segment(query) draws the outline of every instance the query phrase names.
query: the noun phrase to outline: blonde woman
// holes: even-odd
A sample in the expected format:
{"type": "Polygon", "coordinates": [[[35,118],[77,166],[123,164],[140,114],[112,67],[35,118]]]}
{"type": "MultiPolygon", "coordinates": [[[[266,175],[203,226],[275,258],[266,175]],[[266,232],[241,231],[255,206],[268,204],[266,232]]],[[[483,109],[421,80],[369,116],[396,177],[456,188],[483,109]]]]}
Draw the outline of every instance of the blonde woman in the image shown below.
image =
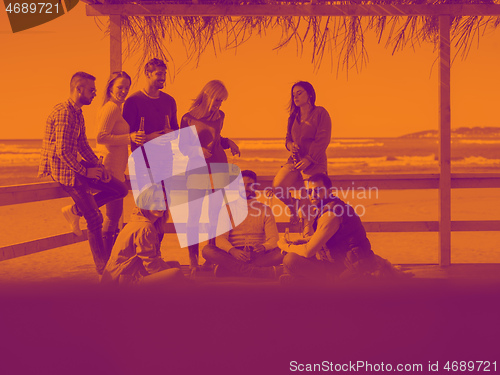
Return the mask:
{"type": "MultiPolygon", "coordinates": [[[[128,147],[132,141],[139,144],[144,143],[144,135],[139,133],[129,133],[130,129],[128,124],[124,119],[122,115],[122,106],[128,94],[131,84],[131,77],[125,72],[121,71],[112,73],[106,85],[102,108],[99,110],[97,118],[98,126],[97,143],[103,145],[104,159],[104,165],[112,174],[115,178],[124,183],[125,181],[125,173],[128,157],[128,147]]],[[[105,246],[110,252],[117,234],[118,224],[123,211],[123,199],[119,199],[106,204],[106,215],[103,225],[103,236],[105,246]]]]}
{"type": "Polygon", "coordinates": [[[100,282],[113,282],[122,284],[151,283],[170,285],[174,283],[182,283],[184,278],[178,262],[166,262],[161,258],[160,243],[161,234],[158,230],[156,224],[167,220],[168,216],[166,209],[162,187],[158,185],[150,185],[140,194],[137,200],[137,207],[132,214],[129,222],[119,234],[100,282]]]}
{"type": "MultiPolygon", "coordinates": [[[[228,97],[228,91],[222,82],[218,80],[212,80],[206,84],[193,103],[189,112],[182,117],[180,129],[191,126],[195,127],[197,133],[190,136],[181,134],[179,146],[182,153],[189,156],[187,176],[189,207],[187,223],[187,233],[190,264],[191,268],[198,268],[200,222],[203,197],[207,194],[223,187],[229,182],[225,180],[228,176],[227,159],[224,149],[230,149],[233,155],[240,154],[238,146],[231,140],[221,136],[225,115],[220,109],[221,105],[228,97]],[[203,150],[203,155],[198,154],[196,135],[203,150]]],[[[218,194],[211,194],[209,201],[209,238],[215,237],[218,214],[222,204],[222,200],[218,194]]]]}

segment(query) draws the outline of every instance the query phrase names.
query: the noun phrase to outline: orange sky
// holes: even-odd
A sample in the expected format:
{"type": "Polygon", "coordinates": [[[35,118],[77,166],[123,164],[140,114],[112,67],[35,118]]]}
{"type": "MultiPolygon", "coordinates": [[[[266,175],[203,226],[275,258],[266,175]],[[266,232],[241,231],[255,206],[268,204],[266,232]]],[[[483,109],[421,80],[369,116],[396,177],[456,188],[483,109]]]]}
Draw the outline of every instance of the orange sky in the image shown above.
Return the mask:
{"type": "MultiPolygon", "coordinates": [[[[226,113],[224,135],[231,137],[284,137],[290,88],[292,83],[299,80],[309,80],[317,90],[317,104],[328,109],[333,121],[333,137],[376,137],[397,136],[407,133],[438,127],[437,66],[433,64],[437,56],[430,44],[392,56],[391,51],[374,42],[373,35],[368,35],[369,64],[360,72],[350,71],[348,81],[344,71],[337,78],[335,70],[331,72],[329,59],[325,60],[319,72],[315,73],[307,51],[300,57],[293,46],[279,52],[271,50],[279,39],[271,31],[265,39],[257,37],[235,51],[220,52],[217,57],[204,55],[198,68],[193,64],[183,69],[164,90],[176,98],[180,118],[204,84],[211,79],[221,79],[229,89],[229,98],[222,108],[226,113]]],[[[79,69],[97,76],[96,86],[101,93],[109,72],[108,39],[98,27],[95,19],[85,15],[85,5],[81,2],[74,10],[55,20],[27,31],[12,35],[5,12],[0,12],[0,41],[2,48],[2,57],[0,61],[0,80],[4,88],[0,91],[2,133],[0,139],[42,138],[46,118],[54,104],[67,99],[70,76],[79,69]]],[[[497,112],[500,82],[500,30],[489,33],[482,38],[479,49],[474,46],[465,62],[457,59],[452,68],[452,127],[469,126],[500,126],[499,116],[497,112]]],[[[94,138],[96,131],[94,119],[101,100],[100,94],[91,105],[84,108],[89,138],[94,138]]],[[[183,63],[184,54],[178,43],[172,47],[177,67],[183,63]]],[[[134,76],[138,66],[127,61],[123,68],[134,76]]],[[[132,90],[137,90],[141,83],[134,82],[132,90]]]]}

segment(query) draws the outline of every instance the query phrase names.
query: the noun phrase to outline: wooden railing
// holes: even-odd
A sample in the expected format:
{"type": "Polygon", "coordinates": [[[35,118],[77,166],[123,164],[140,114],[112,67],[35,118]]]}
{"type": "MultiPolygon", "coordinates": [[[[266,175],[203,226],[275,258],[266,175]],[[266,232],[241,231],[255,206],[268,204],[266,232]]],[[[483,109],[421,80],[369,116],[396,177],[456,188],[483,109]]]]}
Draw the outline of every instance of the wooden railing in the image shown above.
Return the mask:
{"type": "MultiPolygon", "coordinates": [[[[401,190],[406,189],[439,189],[439,174],[410,174],[400,175],[351,175],[335,176],[334,185],[337,189],[387,189],[401,190]]],[[[15,186],[0,187],[0,206],[12,205],[68,197],[57,183],[53,182],[40,183],[15,186]]],[[[86,230],[82,236],[76,236],[72,232],[0,247],[0,261],[34,253],[87,240],[86,230]]],[[[439,221],[378,221],[376,222],[363,222],[367,232],[439,232],[439,221]]],[[[452,174],[451,183],[451,188],[500,188],[500,173],[476,174],[465,174],[452,174]]],[[[500,220],[492,220],[488,221],[451,221],[451,231],[500,231],[500,220]]],[[[271,186],[272,177],[259,177],[260,190],[271,186]]],[[[289,223],[278,222],[278,231],[284,232],[289,223]]],[[[168,223],[168,233],[174,233],[175,229],[173,223],[168,223]]]]}

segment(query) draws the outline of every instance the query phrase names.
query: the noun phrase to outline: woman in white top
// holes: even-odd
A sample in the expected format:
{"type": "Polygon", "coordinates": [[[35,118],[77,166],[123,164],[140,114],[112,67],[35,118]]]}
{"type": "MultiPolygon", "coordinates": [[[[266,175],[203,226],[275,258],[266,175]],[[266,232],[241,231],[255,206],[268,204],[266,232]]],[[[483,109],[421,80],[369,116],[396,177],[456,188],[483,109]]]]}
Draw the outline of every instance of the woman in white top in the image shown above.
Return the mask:
{"type": "MultiPolygon", "coordinates": [[[[141,145],[144,141],[144,135],[139,133],[129,133],[130,129],[128,124],[122,116],[122,106],[128,94],[131,84],[131,77],[125,72],[121,71],[112,73],[106,85],[104,96],[103,104],[97,115],[98,126],[97,143],[105,146],[104,149],[104,164],[108,171],[110,171],[114,177],[125,183],[125,171],[127,166],[128,154],[128,147],[132,141],[141,145]]],[[[103,234],[105,246],[111,249],[117,234],[118,224],[123,211],[123,199],[119,199],[106,204],[106,215],[103,225],[103,234]]]]}

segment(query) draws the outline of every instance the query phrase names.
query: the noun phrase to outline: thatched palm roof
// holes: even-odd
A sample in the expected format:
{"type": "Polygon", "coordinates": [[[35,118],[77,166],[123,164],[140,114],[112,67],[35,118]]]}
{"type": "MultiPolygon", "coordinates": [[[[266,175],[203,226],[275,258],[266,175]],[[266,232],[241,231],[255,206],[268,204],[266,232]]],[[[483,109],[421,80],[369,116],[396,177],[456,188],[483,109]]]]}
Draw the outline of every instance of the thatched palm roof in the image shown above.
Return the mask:
{"type": "MultiPolygon", "coordinates": [[[[395,53],[399,50],[428,42],[436,44],[438,40],[438,16],[432,15],[389,16],[384,15],[363,17],[359,16],[344,16],[340,17],[311,15],[289,16],[232,16],[228,15],[212,16],[137,16],[129,12],[126,17],[122,15],[122,28],[129,53],[141,52],[143,61],[155,56],[173,60],[169,50],[169,42],[178,38],[183,42],[189,60],[197,60],[209,48],[219,51],[225,49],[236,48],[253,36],[266,34],[268,30],[279,30],[282,36],[276,42],[277,49],[294,44],[300,51],[306,42],[312,45],[312,63],[318,68],[327,54],[338,61],[337,68],[347,71],[352,68],[359,68],[366,62],[367,54],[364,36],[369,31],[375,32],[378,42],[383,43],[395,53]]],[[[336,6],[349,5],[388,5],[393,6],[418,5],[438,5],[476,4],[478,8],[500,3],[494,0],[436,0],[360,1],[291,0],[285,1],[261,0],[249,0],[245,1],[231,0],[156,1],[138,0],[83,0],[90,4],[113,4],[123,8],[133,4],[145,7],[152,6],[169,6],[183,4],[192,4],[225,6],[232,5],[261,7],[265,5],[278,5],[283,9],[287,7],[307,4],[336,6]]],[[[465,57],[473,44],[487,29],[499,27],[500,17],[496,16],[469,15],[465,16],[459,12],[452,17],[451,30],[452,44],[455,48],[455,53],[465,57]]]]}

